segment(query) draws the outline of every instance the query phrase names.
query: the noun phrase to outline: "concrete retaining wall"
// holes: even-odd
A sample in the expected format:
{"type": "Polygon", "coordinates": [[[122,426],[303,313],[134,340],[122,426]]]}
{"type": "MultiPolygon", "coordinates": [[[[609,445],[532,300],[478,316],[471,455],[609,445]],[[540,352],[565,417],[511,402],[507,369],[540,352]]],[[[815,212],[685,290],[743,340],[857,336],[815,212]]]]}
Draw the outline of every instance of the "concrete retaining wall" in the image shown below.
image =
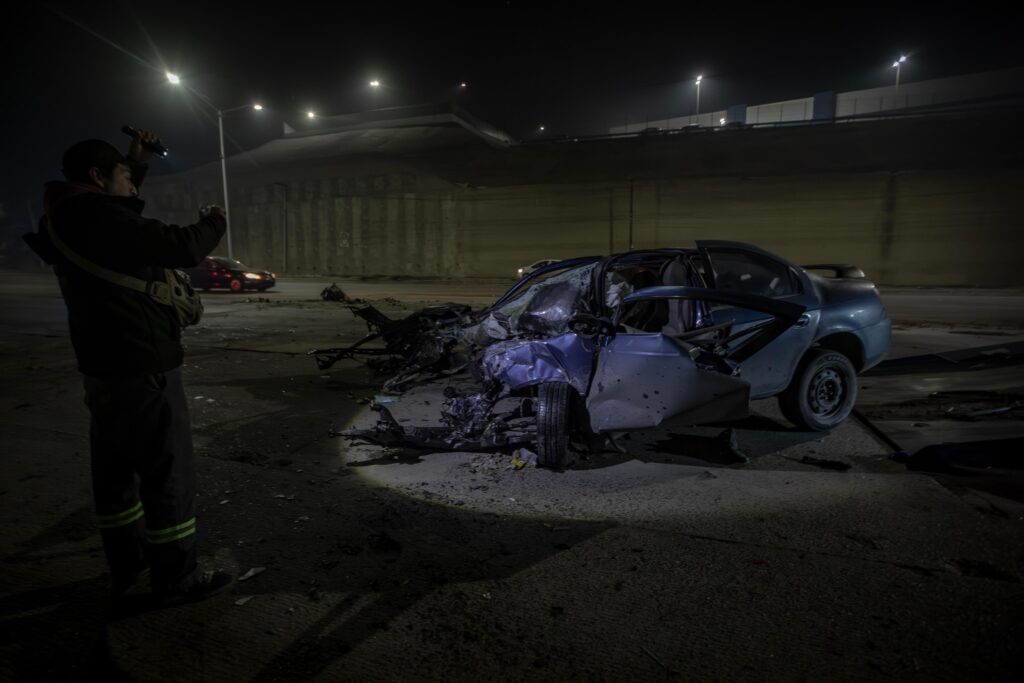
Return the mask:
{"type": "MultiPolygon", "coordinates": [[[[1003,170],[878,172],[804,176],[635,181],[632,188],[632,247],[691,245],[695,239],[730,239],[755,243],[797,262],[849,262],[861,266],[875,281],[888,284],[1024,286],[1024,269],[1019,265],[1024,248],[1024,205],[1018,194],[1024,183],[1024,171],[1003,170]]],[[[287,269],[284,261],[283,201],[239,205],[233,209],[233,244],[236,257],[249,264],[297,274],[334,274],[342,276],[510,277],[517,267],[543,257],[555,258],[623,251],[630,247],[630,182],[616,183],[526,186],[300,200],[288,202],[287,269]]],[[[192,222],[194,208],[167,216],[178,222],[192,222]]]]}
{"type": "MultiPolygon", "coordinates": [[[[702,237],[752,242],[797,262],[851,262],[881,284],[1023,286],[1024,270],[1019,263],[1024,246],[1024,168],[1017,119],[1010,114],[978,119],[943,119],[818,126],[784,130],[755,130],[496,149],[468,143],[417,154],[344,155],[291,166],[246,165],[237,159],[229,171],[234,255],[244,262],[290,274],[327,274],[343,276],[511,277],[517,267],[540,259],[607,253],[635,248],[688,245],[702,237]]],[[[219,201],[219,167],[213,165],[174,177],[153,180],[146,188],[150,214],[177,223],[193,223],[198,205],[219,201]]]]}

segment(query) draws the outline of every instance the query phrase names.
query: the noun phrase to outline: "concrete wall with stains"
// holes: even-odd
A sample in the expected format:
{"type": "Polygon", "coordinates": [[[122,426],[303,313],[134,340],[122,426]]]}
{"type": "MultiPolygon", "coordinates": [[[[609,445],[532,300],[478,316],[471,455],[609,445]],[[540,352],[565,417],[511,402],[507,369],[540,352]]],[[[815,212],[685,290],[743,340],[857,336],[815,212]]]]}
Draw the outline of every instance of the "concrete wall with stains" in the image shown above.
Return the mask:
{"type": "MultiPolygon", "coordinates": [[[[797,262],[848,262],[860,266],[874,281],[885,284],[1024,286],[1024,270],[1018,262],[1024,249],[1024,169],[1015,160],[1020,148],[992,162],[978,156],[976,140],[946,169],[919,139],[921,169],[906,160],[917,149],[904,141],[903,158],[885,160],[885,138],[863,152],[865,163],[848,150],[834,171],[799,172],[801,165],[778,164],[780,174],[749,173],[734,159],[735,174],[720,165],[713,174],[702,172],[697,159],[682,171],[650,165],[652,177],[603,179],[599,176],[625,176],[621,169],[593,170],[601,154],[575,170],[540,156],[525,158],[516,147],[498,153],[492,165],[506,170],[504,177],[478,163],[476,175],[499,179],[485,183],[463,182],[437,170],[446,163],[459,168],[457,152],[449,153],[447,162],[381,158],[328,160],[312,165],[233,174],[231,208],[234,255],[245,263],[295,275],[447,277],[512,277],[517,267],[538,259],[609,253],[634,248],[688,245],[700,238],[748,241],[797,262]],[[538,159],[546,159],[547,176],[537,173],[538,159]]],[[[173,222],[191,223],[198,205],[219,201],[217,169],[208,169],[153,183],[151,213],[173,222]]],[[[782,144],[800,144],[799,132],[775,134],[782,144]]],[[[609,153],[608,169],[616,163],[609,153]]]]}

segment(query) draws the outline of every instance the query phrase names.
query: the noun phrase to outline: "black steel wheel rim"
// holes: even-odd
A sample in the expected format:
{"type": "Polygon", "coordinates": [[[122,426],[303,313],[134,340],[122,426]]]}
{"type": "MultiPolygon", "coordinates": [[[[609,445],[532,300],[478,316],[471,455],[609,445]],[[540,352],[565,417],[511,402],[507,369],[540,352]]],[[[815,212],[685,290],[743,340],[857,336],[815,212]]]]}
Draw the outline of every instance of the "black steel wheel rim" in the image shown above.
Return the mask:
{"type": "Polygon", "coordinates": [[[823,418],[831,417],[839,413],[843,406],[847,393],[846,381],[842,372],[833,366],[826,366],[818,371],[812,378],[808,388],[808,403],[812,412],[816,417],[823,418]]]}

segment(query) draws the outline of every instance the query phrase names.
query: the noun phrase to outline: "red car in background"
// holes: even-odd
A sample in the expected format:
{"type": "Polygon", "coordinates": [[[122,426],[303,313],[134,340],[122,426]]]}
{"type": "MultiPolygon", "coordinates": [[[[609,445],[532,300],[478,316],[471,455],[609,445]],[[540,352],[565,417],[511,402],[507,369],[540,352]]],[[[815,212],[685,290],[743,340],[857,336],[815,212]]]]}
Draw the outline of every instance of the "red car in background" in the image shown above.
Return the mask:
{"type": "Polygon", "coordinates": [[[276,275],[268,271],[251,268],[236,260],[220,256],[206,256],[196,267],[182,269],[189,277],[192,287],[199,290],[224,289],[237,293],[246,290],[264,291],[276,285],[276,275]]]}

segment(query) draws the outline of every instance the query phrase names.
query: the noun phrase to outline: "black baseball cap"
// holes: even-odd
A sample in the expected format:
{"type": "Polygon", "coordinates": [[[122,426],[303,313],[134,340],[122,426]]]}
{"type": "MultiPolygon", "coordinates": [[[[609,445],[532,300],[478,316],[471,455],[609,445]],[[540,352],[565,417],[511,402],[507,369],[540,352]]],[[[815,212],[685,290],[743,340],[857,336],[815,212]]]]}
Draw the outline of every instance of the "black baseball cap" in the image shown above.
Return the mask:
{"type": "Polygon", "coordinates": [[[127,158],[111,144],[105,141],[96,139],[77,142],[65,151],[62,160],[62,173],[68,181],[89,181],[88,172],[90,168],[97,167],[105,175],[110,175],[118,163],[127,164],[127,158]]]}

